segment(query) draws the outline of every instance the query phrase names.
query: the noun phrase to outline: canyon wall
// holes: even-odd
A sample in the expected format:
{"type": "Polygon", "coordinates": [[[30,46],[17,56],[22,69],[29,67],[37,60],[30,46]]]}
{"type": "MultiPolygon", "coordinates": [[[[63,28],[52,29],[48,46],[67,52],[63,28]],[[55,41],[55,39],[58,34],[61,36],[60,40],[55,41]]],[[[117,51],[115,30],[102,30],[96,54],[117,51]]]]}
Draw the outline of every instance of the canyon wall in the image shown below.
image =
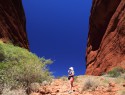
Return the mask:
{"type": "Polygon", "coordinates": [[[89,23],[89,30],[87,47],[86,54],[86,63],[87,61],[86,68],[86,74],[93,75],[100,75],[110,70],[115,67],[120,67],[118,66],[125,68],[125,0],[93,0],[92,5],[90,18],[89,23]]]}
{"type": "Polygon", "coordinates": [[[22,4],[22,0],[0,0],[0,40],[1,40],[6,43],[6,42],[13,43],[15,45],[17,45],[24,48],[29,49],[28,38],[27,39],[26,28],[26,21],[24,12],[22,4]]]}

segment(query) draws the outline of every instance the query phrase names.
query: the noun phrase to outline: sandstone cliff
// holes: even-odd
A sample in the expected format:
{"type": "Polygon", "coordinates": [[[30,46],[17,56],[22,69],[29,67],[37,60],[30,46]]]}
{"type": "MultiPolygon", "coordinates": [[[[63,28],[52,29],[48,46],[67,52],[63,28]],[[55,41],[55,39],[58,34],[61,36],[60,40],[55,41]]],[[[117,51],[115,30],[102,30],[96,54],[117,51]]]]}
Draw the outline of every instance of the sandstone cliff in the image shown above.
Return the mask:
{"type": "Polygon", "coordinates": [[[25,26],[26,22],[24,12],[22,5],[22,0],[0,0],[0,40],[2,40],[4,42],[10,42],[14,44],[15,45],[19,45],[17,46],[23,47],[27,49],[29,49],[29,48],[26,32],[26,24],[25,26]]]}
{"type": "Polygon", "coordinates": [[[90,18],[88,40],[87,48],[86,53],[86,62],[87,60],[86,68],[87,66],[86,74],[97,75],[101,75],[101,74],[110,70],[114,67],[120,66],[124,68],[125,68],[125,0],[93,0],[91,12],[90,18]]]}

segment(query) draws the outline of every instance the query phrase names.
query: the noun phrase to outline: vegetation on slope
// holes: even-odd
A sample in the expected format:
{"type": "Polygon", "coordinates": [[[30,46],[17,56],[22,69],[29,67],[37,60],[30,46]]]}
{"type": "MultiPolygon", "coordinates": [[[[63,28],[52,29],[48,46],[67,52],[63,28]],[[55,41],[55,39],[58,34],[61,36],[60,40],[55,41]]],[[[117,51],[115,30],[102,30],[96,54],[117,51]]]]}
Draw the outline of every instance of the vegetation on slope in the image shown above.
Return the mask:
{"type": "Polygon", "coordinates": [[[0,42],[0,83],[1,89],[6,85],[17,88],[21,86],[23,87],[27,87],[32,83],[37,82],[42,83],[44,81],[50,81],[52,78],[51,71],[50,73],[46,66],[48,65],[46,64],[51,64],[53,60],[41,58],[38,57],[34,54],[25,49],[15,46],[14,46],[11,44],[7,44],[0,42]]]}

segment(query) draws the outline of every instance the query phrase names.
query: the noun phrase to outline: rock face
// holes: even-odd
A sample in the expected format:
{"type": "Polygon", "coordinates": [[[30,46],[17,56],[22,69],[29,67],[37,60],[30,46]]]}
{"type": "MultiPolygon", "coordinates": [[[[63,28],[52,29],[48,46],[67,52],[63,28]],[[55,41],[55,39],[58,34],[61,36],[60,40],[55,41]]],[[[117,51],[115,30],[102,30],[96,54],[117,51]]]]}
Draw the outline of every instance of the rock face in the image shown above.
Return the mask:
{"type": "Polygon", "coordinates": [[[2,40],[4,42],[10,42],[14,44],[15,45],[19,45],[17,46],[23,47],[27,49],[29,49],[29,48],[26,32],[26,22],[23,8],[22,4],[22,0],[0,0],[0,40],[2,40]]]}
{"type": "Polygon", "coordinates": [[[86,53],[86,59],[87,63],[86,65],[87,71],[86,69],[86,74],[96,75],[100,75],[110,70],[115,67],[121,66],[121,67],[125,68],[125,0],[93,0],[93,1],[90,18],[90,24],[88,37],[88,41],[86,53]]]}

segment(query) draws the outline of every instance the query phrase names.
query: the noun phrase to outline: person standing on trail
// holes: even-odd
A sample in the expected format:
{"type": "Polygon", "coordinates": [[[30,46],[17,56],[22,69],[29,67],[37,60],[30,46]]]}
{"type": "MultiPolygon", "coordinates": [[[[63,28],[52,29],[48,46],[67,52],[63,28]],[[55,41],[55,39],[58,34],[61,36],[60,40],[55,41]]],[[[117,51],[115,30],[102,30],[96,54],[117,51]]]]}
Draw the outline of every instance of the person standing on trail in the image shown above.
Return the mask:
{"type": "Polygon", "coordinates": [[[70,88],[70,92],[72,92],[72,90],[74,79],[74,71],[73,67],[70,67],[68,71],[68,77],[70,88]]]}

